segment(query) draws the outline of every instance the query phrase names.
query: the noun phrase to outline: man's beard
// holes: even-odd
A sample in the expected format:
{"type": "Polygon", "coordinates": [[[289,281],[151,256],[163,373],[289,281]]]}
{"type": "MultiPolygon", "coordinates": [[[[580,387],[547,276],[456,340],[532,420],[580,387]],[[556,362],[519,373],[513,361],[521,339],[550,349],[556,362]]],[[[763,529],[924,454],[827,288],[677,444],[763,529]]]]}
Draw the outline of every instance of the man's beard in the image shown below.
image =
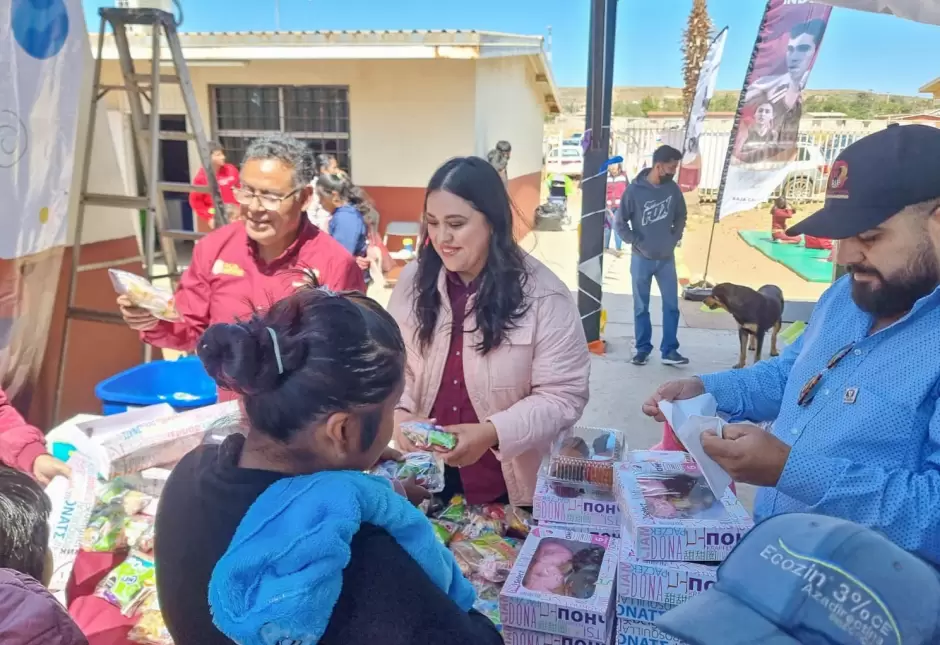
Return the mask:
{"type": "Polygon", "coordinates": [[[907,313],[919,299],[933,292],[940,283],[940,265],[935,251],[928,242],[919,247],[916,254],[905,269],[888,279],[874,268],[852,265],[848,267],[849,273],[876,276],[879,282],[860,282],[853,279],[852,286],[853,299],[859,308],[878,318],[893,318],[907,313]]]}

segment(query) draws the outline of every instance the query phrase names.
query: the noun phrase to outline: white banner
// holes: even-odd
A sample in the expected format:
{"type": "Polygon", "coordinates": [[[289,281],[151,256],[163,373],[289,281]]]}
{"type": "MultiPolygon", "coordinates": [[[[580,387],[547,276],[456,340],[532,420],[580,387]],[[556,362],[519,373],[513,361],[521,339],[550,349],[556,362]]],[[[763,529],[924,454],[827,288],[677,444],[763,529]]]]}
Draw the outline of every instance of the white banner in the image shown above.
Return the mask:
{"type": "Polygon", "coordinates": [[[65,243],[67,237],[69,192],[76,160],[75,146],[84,67],[89,52],[81,0],[13,0],[0,3],[0,76],[4,80],[0,98],[0,195],[4,195],[4,207],[0,214],[0,223],[4,232],[0,239],[0,259],[12,259],[34,254],[65,243]]]}
{"type": "Polygon", "coordinates": [[[720,63],[723,53],[728,29],[726,26],[714,39],[710,45],[700,71],[686,129],[682,161],[678,176],[677,182],[682,192],[691,192],[698,188],[701,176],[701,168],[700,139],[709,104],[715,90],[720,63]]]}
{"type": "Polygon", "coordinates": [[[940,3],[935,0],[823,0],[824,4],[864,11],[886,14],[922,23],[940,25],[940,3]]]}
{"type": "Polygon", "coordinates": [[[803,111],[803,92],[822,43],[831,10],[829,5],[801,0],[768,0],[738,106],[716,207],[716,221],[731,214],[752,209],[766,201],[777,187],[785,192],[789,174],[800,152],[799,126],[803,111]]]}

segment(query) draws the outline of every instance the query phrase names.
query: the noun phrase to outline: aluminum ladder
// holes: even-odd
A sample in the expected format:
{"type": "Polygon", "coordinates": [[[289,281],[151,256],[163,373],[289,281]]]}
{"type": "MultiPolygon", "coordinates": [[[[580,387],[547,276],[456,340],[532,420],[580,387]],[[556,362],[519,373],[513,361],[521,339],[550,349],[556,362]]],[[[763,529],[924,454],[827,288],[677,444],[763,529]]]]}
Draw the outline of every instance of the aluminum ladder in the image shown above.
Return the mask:
{"type": "MultiPolygon", "coordinates": [[[[198,240],[203,234],[190,231],[169,229],[164,193],[202,192],[211,194],[215,205],[215,222],[218,227],[226,223],[225,211],[214,172],[207,171],[208,186],[195,186],[185,183],[160,181],[160,140],[195,141],[202,168],[211,169],[211,155],[179,39],[176,20],[170,12],[154,9],[100,8],[101,17],[93,81],[94,90],[88,120],[86,142],[80,169],[81,184],[71,262],[67,285],[68,294],[53,405],[53,418],[58,423],[64,386],[71,322],[75,320],[124,325],[122,317],[114,311],[98,311],[76,306],[77,283],[80,273],[140,263],[147,279],[169,278],[174,285],[179,276],[175,242],[179,240],[198,240]],[[111,91],[125,91],[128,101],[133,134],[134,164],[130,171],[139,170],[144,180],[139,196],[91,193],[88,188],[98,102],[111,91]],[[143,231],[143,255],[83,265],[80,260],[85,211],[88,206],[147,211],[143,231]],[[160,131],[160,84],[172,84],[180,87],[189,126],[189,132],[160,131]],[[137,73],[131,53],[128,35],[128,26],[150,27],[151,48],[150,73],[137,73]],[[102,61],[105,38],[109,25],[113,32],[123,84],[109,85],[101,83],[102,61]],[[161,74],[161,38],[166,40],[175,74],[161,74]],[[165,275],[154,275],[155,257],[160,257],[168,268],[165,275]],[[149,116],[144,110],[144,99],[150,104],[149,116]],[[157,238],[160,243],[160,253],[155,248],[157,238]]],[[[151,359],[152,348],[145,344],[142,358],[147,362],[151,359]]]]}

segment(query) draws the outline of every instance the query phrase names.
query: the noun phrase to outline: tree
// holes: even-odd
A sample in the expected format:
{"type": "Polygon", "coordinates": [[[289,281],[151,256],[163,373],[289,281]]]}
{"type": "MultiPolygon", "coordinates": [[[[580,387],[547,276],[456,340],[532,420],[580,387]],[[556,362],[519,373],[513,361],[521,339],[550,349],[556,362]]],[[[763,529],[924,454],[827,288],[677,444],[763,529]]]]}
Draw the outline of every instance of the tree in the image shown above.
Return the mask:
{"type": "Polygon", "coordinates": [[[681,49],[683,54],[683,75],[684,83],[682,95],[683,99],[684,112],[688,114],[694,98],[701,69],[710,45],[713,29],[713,25],[707,11],[706,0],[694,0],[688,19],[687,26],[683,33],[683,44],[681,49]]]}
{"type": "Polygon", "coordinates": [[[659,111],[660,108],[659,101],[654,97],[647,95],[641,100],[640,104],[640,108],[644,116],[652,111],[659,111]]]}

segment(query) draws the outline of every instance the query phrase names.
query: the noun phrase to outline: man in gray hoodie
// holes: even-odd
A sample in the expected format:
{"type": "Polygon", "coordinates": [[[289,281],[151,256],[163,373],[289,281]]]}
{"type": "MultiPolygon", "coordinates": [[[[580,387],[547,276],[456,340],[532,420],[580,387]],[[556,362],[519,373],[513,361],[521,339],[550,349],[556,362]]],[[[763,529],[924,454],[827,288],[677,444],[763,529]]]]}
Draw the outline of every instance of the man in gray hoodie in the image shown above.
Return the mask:
{"type": "Polygon", "coordinates": [[[627,188],[615,219],[615,226],[622,239],[632,245],[631,270],[634,306],[636,352],[632,360],[634,365],[646,365],[653,348],[649,306],[652,281],[655,277],[663,299],[663,338],[660,347],[663,363],[669,365],[683,365],[689,362],[678,350],[677,330],[679,321],[678,286],[675,258],[675,249],[682,237],[687,217],[686,203],[678,185],[673,181],[682,152],[664,144],[654,152],[652,168],[643,170],[627,188]]]}

